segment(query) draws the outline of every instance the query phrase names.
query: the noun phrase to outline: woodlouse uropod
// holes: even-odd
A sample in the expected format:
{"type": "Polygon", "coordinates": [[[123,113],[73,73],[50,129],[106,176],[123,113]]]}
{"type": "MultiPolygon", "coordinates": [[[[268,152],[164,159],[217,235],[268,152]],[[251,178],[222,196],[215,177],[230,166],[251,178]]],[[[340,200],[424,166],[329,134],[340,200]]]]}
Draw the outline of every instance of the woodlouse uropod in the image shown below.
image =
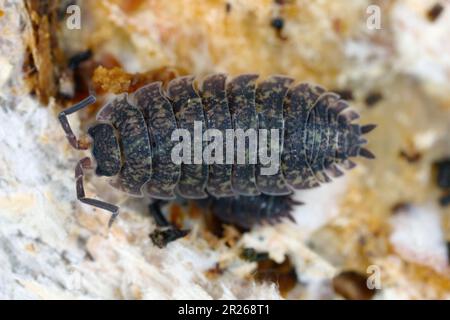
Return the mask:
{"type": "MultiPolygon", "coordinates": [[[[337,95],[316,85],[306,83],[294,84],[293,79],[283,76],[272,76],[257,83],[258,75],[244,74],[229,80],[225,74],[214,74],[204,78],[199,86],[193,76],[178,77],[171,81],[165,90],[160,82],[151,83],[139,89],[130,96],[123,94],[104,106],[97,114],[97,122],[87,131],[92,139],[92,153],[95,160],[96,175],[112,177],[111,186],[136,196],[146,195],[155,199],[170,199],[176,195],[184,198],[199,199],[211,196],[216,207],[229,208],[217,214],[238,225],[246,227],[262,220],[271,220],[290,215],[288,209],[292,202],[289,197],[293,190],[312,188],[331,181],[330,176],[339,178],[343,173],[339,168],[351,169],[355,165],[349,158],[359,156],[373,159],[372,153],[361,146],[367,142],[361,136],[372,130],[376,125],[361,126],[351,122],[359,117],[356,112],[347,110],[348,104],[337,95]],[[213,128],[223,131],[227,129],[281,129],[283,139],[280,170],[274,175],[261,175],[261,164],[174,164],[169,155],[175,142],[171,140],[171,132],[177,128],[184,128],[192,132],[194,121],[201,121],[205,128],[213,128]]],[[[88,157],[79,161],[76,170],[77,197],[81,202],[110,211],[112,215],[110,224],[118,214],[119,207],[96,199],[86,198],[83,186],[83,170],[94,167],[92,160],[88,157]]],[[[94,103],[95,98],[91,96],[59,114],[59,119],[69,141],[75,149],[89,149],[75,137],[66,116],[94,103]]]]}

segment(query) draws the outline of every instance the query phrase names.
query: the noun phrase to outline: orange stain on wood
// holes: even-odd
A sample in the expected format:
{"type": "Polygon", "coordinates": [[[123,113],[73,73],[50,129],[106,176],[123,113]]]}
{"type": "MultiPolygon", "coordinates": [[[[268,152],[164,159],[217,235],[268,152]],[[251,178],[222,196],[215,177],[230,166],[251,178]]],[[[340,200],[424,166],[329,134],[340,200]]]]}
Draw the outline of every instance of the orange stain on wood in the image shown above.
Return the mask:
{"type": "Polygon", "coordinates": [[[174,204],[171,205],[169,211],[169,218],[170,222],[174,224],[176,227],[181,229],[183,227],[184,215],[185,217],[183,210],[179,204],[174,203],[174,204]]]}
{"type": "Polygon", "coordinates": [[[129,14],[137,11],[145,1],[146,0],[121,0],[119,4],[120,7],[124,12],[129,14]]]}

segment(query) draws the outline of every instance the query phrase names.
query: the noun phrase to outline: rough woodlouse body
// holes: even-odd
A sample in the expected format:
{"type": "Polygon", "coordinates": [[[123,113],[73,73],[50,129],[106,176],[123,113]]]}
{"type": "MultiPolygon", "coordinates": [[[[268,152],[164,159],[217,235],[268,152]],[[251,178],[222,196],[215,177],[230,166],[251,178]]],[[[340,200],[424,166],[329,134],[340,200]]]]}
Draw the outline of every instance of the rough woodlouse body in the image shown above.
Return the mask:
{"type": "MultiPolygon", "coordinates": [[[[361,146],[367,142],[360,136],[374,129],[374,125],[360,126],[351,122],[359,117],[354,111],[344,111],[349,105],[336,94],[328,92],[320,86],[304,83],[295,85],[293,79],[282,76],[276,76],[257,82],[258,76],[251,74],[241,75],[227,81],[227,75],[215,74],[206,77],[199,86],[192,75],[173,79],[164,91],[160,82],[151,83],[141,88],[130,96],[124,94],[104,106],[97,115],[97,122],[88,131],[93,141],[92,153],[96,161],[96,175],[112,177],[111,186],[136,196],[146,195],[156,199],[171,199],[177,196],[189,199],[201,199],[211,195],[222,206],[240,207],[229,211],[228,220],[246,227],[260,220],[289,216],[281,203],[259,212],[254,218],[243,219],[242,214],[253,214],[244,208],[254,208],[255,202],[262,202],[261,209],[265,204],[283,202],[293,190],[312,188],[331,181],[330,176],[337,177],[343,174],[339,166],[349,170],[355,164],[348,158],[360,155],[367,158],[373,158],[373,154],[361,146]],[[283,140],[280,152],[281,168],[275,175],[261,175],[262,164],[175,164],[170,157],[175,142],[171,140],[171,133],[179,127],[194,133],[193,121],[200,121],[204,128],[213,128],[223,132],[227,129],[280,129],[283,140]],[[245,204],[236,206],[238,197],[256,197],[244,200],[245,204]]],[[[79,201],[108,210],[113,214],[111,221],[118,215],[118,207],[101,201],[85,197],[82,180],[83,170],[92,166],[90,158],[83,158],[76,167],[77,193],[79,201]]],[[[60,113],[59,118],[70,143],[77,149],[88,149],[74,135],[67,121],[67,115],[77,111],[94,102],[95,98],[91,96],[78,104],[60,113]]]]}
{"type": "Polygon", "coordinates": [[[199,206],[207,209],[206,211],[218,217],[220,221],[237,226],[245,230],[249,229],[254,225],[263,222],[271,223],[269,224],[280,222],[283,218],[287,218],[292,221],[296,222],[291,214],[294,205],[299,205],[302,203],[295,200],[289,195],[273,196],[262,194],[257,196],[236,196],[220,198],[210,197],[196,201],[199,206]]]}

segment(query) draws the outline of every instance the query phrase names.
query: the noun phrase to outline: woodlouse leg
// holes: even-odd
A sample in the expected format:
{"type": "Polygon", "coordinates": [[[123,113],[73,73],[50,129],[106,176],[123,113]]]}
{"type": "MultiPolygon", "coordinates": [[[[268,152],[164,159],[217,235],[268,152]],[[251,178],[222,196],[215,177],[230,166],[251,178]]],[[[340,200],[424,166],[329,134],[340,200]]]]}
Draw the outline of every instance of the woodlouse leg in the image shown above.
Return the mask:
{"type": "Polygon", "coordinates": [[[78,103],[67,109],[60,112],[58,118],[69,142],[75,149],[81,150],[85,150],[89,148],[89,146],[83,143],[79,140],[77,138],[73,132],[71,127],[68,121],[67,116],[80,110],[96,102],[95,96],[91,95],[86,98],[78,103]]]}
{"type": "Polygon", "coordinates": [[[161,207],[163,205],[163,201],[158,199],[156,199],[150,204],[149,205],[149,211],[151,215],[154,219],[158,227],[167,227],[171,225],[162,212],[161,207]]]}
{"type": "Polygon", "coordinates": [[[162,212],[161,207],[165,201],[157,199],[149,205],[149,211],[153,218],[154,218],[155,222],[158,227],[149,235],[154,245],[158,246],[159,248],[163,248],[169,243],[185,236],[189,233],[189,230],[179,229],[171,224],[166,218],[162,212]]]}
{"type": "Polygon", "coordinates": [[[110,211],[112,215],[108,223],[109,228],[117,217],[119,213],[119,207],[115,205],[106,202],[91,198],[86,198],[85,194],[83,181],[84,173],[83,169],[90,169],[92,168],[91,164],[91,160],[88,156],[79,161],[75,169],[76,187],[78,200],[86,204],[105,210],[110,211]]]}

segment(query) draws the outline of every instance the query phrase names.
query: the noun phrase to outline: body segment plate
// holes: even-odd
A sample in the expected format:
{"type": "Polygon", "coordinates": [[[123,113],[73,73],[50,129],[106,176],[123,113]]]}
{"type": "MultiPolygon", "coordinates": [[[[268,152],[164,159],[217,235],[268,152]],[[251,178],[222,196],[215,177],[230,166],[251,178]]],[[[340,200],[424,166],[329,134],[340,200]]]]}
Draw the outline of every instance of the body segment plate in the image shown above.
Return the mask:
{"type": "Polygon", "coordinates": [[[146,183],[146,191],[151,198],[164,199],[171,199],[175,197],[174,191],[180,176],[180,165],[173,162],[171,158],[171,152],[176,143],[171,140],[172,133],[177,127],[176,119],[170,102],[163,96],[160,82],[155,82],[139,89],[134,95],[137,104],[141,109],[146,120],[153,152],[152,167],[153,168],[150,180],[146,183]]]}
{"type": "Polygon", "coordinates": [[[191,138],[191,164],[181,164],[181,175],[176,190],[180,196],[189,199],[199,199],[207,196],[205,190],[208,178],[208,166],[202,162],[202,152],[205,145],[202,140],[205,129],[205,121],[201,99],[195,90],[194,85],[194,77],[190,76],[176,78],[168,84],[168,96],[171,101],[176,119],[177,119],[178,128],[188,130],[191,138]],[[201,130],[196,134],[200,134],[200,141],[195,139],[195,122],[201,125],[201,130]],[[200,163],[196,165],[195,148],[200,148],[200,163]]]}
{"type": "Polygon", "coordinates": [[[139,109],[128,102],[126,94],[117,98],[110,103],[104,106],[97,116],[98,121],[109,121],[119,133],[121,138],[122,153],[124,163],[116,179],[111,181],[111,185],[118,189],[133,195],[138,196],[142,196],[141,187],[149,180],[151,173],[152,157],[151,148],[146,125],[143,115],[139,109]]]}
{"type": "Polygon", "coordinates": [[[262,152],[268,155],[273,153],[277,156],[278,166],[276,173],[267,175],[264,174],[263,169],[267,169],[271,164],[266,165],[262,164],[258,161],[256,168],[256,183],[259,191],[269,195],[286,195],[292,192],[288,187],[284,180],[281,169],[281,152],[284,138],[283,103],[287,92],[294,79],[290,78],[281,76],[273,76],[258,84],[256,91],[256,97],[255,101],[258,118],[258,127],[260,135],[262,129],[266,129],[268,133],[266,143],[258,138],[259,156],[262,152]],[[271,129],[275,129],[278,134],[278,145],[271,145],[272,133],[271,129]]]}
{"type": "Polygon", "coordinates": [[[331,125],[328,120],[328,107],[338,100],[338,96],[328,92],[321,95],[317,100],[310,115],[310,121],[315,121],[314,133],[315,141],[313,150],[311,152],[311,156],[309,162],[310,167],[314,173],[317,180],[321,183],[326,183],[331,181],[325,171],[325,160],[330,153],[332,153],[332,144],[331,144],[333,133],[330,129],[331,125]]]}
{"type": "Polygon", "coordinates": [[[254,196],[260,194],[256,186],[255,167],[257,156],[257,143],[251,146],[247,138],[245,138],[245,134],[253,132],[256,136],[258,127],[255,103],[256,80],[259,76],[251,74],[245,74],[236,77],[230,81],[227,87],[227,92],[229,109],[231,113],[233,127],[236,133],[240,130],[244,141],[239,142],[235,138],[235,162],[233,166],[232,179],[232,189],[238,194],[248,196],[254,196]],[[244,152],[242,160],[237,161],[242,152],[244,152]]]}
{"type": "Polygon", "coordinates": [[[312,170],[309,166],[306,152],[307,120],[308,112],[318,98],[325,90],[318,86],[303,83],[291,88],[288,92],[284,105],[284,119],[285,123],[284,142],[282,153],[282,168],[283,174],[288,184],[294,189],[305,189],[317,187],[319,184],[312,170]]]}
{"type": "MultiPolygon", "coordinates": [[[[209,164],[208,180],[207,187],[208,193],[216,197],[228,197],[234,195],[231,184],[232,166],[233,159],[226,159],[226,131],[233,129],[231,121],[230,111],[229,111],[226,93],[226,82],[227,76],[224,74],[214,74],[207,77],[203,80],[201,92],[202,103],[203,105],[207,129],[214,129],[221,133],[220,137],[210,138],[213,140],[211,146],[215,143],[215,150],[221,152],[220,160],[216,158],[216,162],[209,164]]],[[[207,154],[212,153],[207,151],[207,154]]]]}

